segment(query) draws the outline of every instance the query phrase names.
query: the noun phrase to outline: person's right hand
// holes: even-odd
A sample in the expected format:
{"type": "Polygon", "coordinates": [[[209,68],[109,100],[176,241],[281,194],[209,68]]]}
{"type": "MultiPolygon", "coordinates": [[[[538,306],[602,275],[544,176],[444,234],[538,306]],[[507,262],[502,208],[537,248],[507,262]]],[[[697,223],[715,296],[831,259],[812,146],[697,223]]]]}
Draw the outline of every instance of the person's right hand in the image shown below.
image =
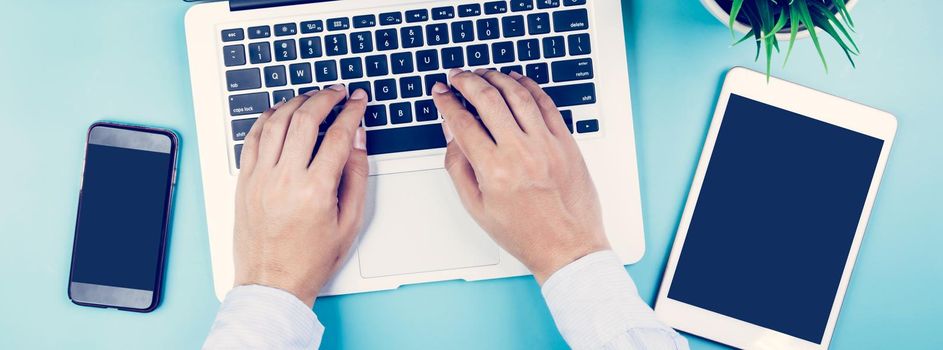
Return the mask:
{"type": "Polygon", "coordinates": [[[452,70],[449,81],[479,112],[483,125],[465,108],[448,86],[439,82],[433,87],[435,104],[444,117],[443,130],[449,143],[445,163],[465,208],[496,242],[525,265],[541,285],[557,270],[590,253],[609,249],[609,242],[604,232],[598,196],[579,149],[551,98],[532,80],[513,72],[511,76],[488,70],[468,71],[452,70]]]}

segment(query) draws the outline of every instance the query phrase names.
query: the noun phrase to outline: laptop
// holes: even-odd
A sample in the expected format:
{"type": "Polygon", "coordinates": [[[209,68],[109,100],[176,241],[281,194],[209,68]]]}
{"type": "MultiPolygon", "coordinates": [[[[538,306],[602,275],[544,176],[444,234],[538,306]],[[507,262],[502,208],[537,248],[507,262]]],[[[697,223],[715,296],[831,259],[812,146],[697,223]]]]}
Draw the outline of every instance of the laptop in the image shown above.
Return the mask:
{"type": "Polygon", "coordinates": [[[644,255],[644,240],[621,6],[619,1],[581,0],[463,0],[459,1],[401,0],[369,1],[351,0],[234,0],[195,4],[187,11],[185,23],[210,250],[216,295],[221,301],[233,285],[232,237],[234,217],[234,196],[243,139],[260,113],[281,100],[338,83],[368,91],[371,101],[364,117],[371,174],[364,228],[350,255],[334,279],[321,290],[323,296],[394,289],[407,284],[459,279],[470,281],[526,275],[530,272],[512,256],[500,248],[466,213],[443,166],[445,142],[430,91],[436,81],[447,81],[447,71],[453,68],[516,71],[536,80],[557,104],[580,147],[600,194],[605,228],[612,246],[624,263],[634,263],[644,255]]]}

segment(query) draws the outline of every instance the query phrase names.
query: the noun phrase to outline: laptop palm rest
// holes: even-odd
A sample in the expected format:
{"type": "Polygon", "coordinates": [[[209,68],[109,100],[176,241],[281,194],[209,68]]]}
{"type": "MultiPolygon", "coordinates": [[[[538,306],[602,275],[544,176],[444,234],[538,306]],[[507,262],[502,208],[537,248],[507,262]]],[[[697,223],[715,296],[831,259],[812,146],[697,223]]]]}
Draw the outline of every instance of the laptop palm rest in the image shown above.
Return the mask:
{"type": "Polygon", "coordinates": [[[375,176],[370,177],[364,232],[361,237],[358,249],[361,276],[366,278],[455,269],[499,264],[499,248],[465,211],[446,171],[439,169],[435,170],[375,176]]]}

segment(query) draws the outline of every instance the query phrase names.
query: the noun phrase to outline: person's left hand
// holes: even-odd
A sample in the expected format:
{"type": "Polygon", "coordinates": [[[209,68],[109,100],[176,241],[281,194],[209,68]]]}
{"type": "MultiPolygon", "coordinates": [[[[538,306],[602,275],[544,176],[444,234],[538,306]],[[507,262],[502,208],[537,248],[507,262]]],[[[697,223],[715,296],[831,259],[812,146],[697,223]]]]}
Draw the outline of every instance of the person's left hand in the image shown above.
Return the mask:
{"type": "Polygon", "coordinates": [[[343,262],[361,227],[366,194],[368,169],[364,130],[358,126],[365,112],[367,100],[364,90],[357,90],[351,95],[342,111],[325,135],[319,150],[312,161],[311,155],[317,140],[320,125],[334,106],[346,98],[346,88],[341,84],[327,89],[299,96],[262,114],[246,137],[241,156],[241,166],[236,193],[234,238],[235,286],[257,284],[289,291],[310,307],[323,286],[343,262]]]}

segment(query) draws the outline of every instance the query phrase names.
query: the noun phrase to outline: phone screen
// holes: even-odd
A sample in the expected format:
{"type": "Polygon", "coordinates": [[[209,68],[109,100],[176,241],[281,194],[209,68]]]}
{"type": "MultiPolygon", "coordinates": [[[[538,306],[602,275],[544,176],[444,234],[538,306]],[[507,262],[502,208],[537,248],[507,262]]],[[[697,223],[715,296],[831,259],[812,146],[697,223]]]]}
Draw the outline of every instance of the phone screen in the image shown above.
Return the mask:
{"type": "Polygon", "coordinates": [[[159,288],[171,195],[175,146],[171,135],[118,128],[97,126],[90,131],[74,242],[70,289],[73,300],[90,304],[148,310],[156,301],[156,292],[159,288]]]}

